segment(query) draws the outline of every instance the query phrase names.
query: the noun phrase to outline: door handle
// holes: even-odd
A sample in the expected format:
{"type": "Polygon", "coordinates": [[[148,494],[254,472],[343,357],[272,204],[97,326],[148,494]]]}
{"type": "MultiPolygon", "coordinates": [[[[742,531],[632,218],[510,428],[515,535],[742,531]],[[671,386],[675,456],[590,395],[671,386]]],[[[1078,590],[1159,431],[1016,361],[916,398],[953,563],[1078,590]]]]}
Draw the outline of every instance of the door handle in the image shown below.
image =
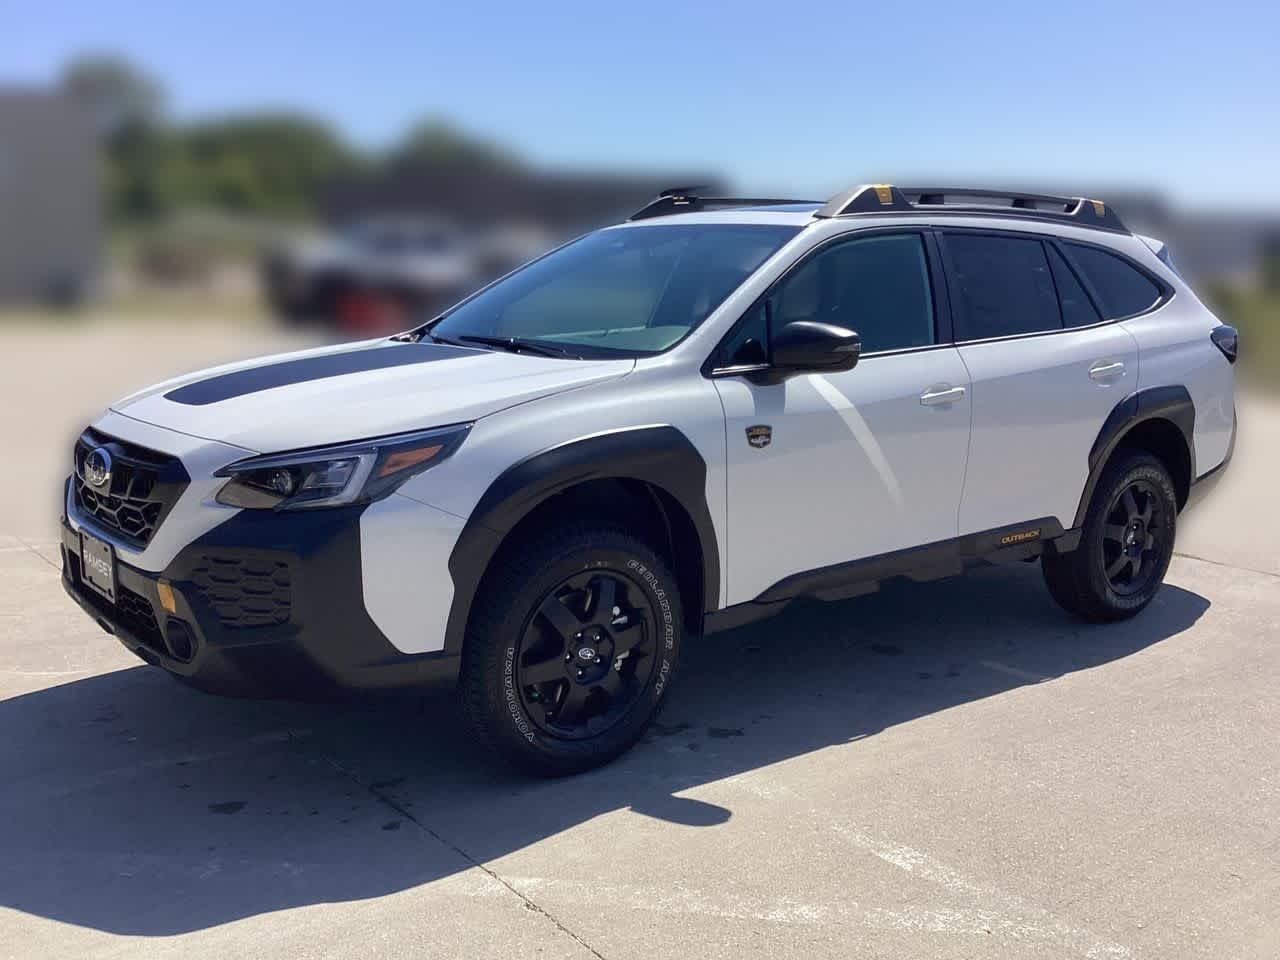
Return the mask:
{"type": "Polygon", "coordinates": [[[951,386],[947,384],[937,384],[927,389],[919,398],[922,405],[929,406],[953,403],[963,399],[966,393],[965,387],[959,386],[951,386]]]}
{"type": "Polygon", "coordinates": [[[1123,376],[1126,370],[1125,364],[1119,361],[1111,362],[1098,361],[1089,368],[1089,377],[1096,381],[1104,381],[1123,376]]]}

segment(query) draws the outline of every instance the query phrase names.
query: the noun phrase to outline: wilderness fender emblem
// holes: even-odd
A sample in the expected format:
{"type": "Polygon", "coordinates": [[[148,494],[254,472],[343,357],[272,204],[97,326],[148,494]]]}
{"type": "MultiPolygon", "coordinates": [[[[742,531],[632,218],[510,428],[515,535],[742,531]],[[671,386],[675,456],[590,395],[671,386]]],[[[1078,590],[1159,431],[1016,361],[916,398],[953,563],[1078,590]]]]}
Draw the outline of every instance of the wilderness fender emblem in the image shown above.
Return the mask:
{"type": "Polygon", "coordinates": [[[1025,542],[1039,538],[1042,531],[1038,528],[1007,534],[1001,537],[999,542],[1001,546],[1007,546],[1025,542]]]}
{"type": "Polygon", "coordinates": [[[772,436],[772,426],[760,424],[747,427],[745,430],[748,444],[754,448],[762,448],[766,447],[770,444],[772,436]]]}

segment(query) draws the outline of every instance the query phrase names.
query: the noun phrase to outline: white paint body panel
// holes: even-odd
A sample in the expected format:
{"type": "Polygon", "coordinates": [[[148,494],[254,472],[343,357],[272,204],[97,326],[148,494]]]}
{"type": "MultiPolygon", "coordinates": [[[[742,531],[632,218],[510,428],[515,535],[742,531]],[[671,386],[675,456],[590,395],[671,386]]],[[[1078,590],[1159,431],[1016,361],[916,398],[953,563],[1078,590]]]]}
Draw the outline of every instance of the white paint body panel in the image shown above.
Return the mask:
{"type": "Polygon", "coordinates": [[[441,649],[453,595],[453,584],[448,568],[449,557],[466,520],[394,493],[366,509],[360,519],[360,543],[363,599],[370,616],[394,647],[405,653],[414,654],[441,649]]]}
{"type": "Polygon", "coordinates": [[[181,378],[123,400],[112,408],[132,418],[207,439],[217,440],[260,453],[275,452],[342,442],[476,419],[505,407],[629,372],[633,360],[581,361],[481,350],[439,361],[393,367],[295,383],[201,405],[174,402],[165,395],[176,387],[214,375],[271,363],[358,349],[391,350],[405,349],[404,345],[384,340],[265,358],[181,378]]]}
{"type": "Polygon", "coordinates": [[[1201,476],[1222,463],[1227,453],[1234,427],[1234,383],[1231,365],[1209,339],[1209,331],[1218,323],[1208,311],[1175,309],[1176,300],[1160,313],[1169,313],[1168,317],[1147,316],[1124,322],[1123,326],[1140,345],[1142,359],[1139,387],[1186,386],[1195,407],[1194,437],[1196,474],[1201,476]]]}
{"type": "Polygon", "coordinates": [[[1184,285],[1172,301],[1160,311],[1125,321],[1121,324],[1139,345],[1142,360],[1139,381],[1140,389],[1163,386],[1185,386],[1191,396],[1195,410],[1194,433],[1194,469],[1197,476],[1202,476],[1222,463],[1227,454],[1235,428],[1234,379],[1232,366],[1209,338],[1210,331],[1220,323],[1184,285]]]}
{"type": "Polygon", "coordinates": [[[969,441],[969,411],[966,399],[939,406],[922,406],[920,398],[929,388],[944,385],[968,388],[968,375],[954,347],[866,358],[850,372],[793,377],[777,385],[757,385],[739,376],[715,381],[725,409],[728,462],[729,604],[750,600],[787,576],[816,568],[954,537],[969,441]],[[773,427],[769,446],[755,449],[746,442],[746,429],[760,423],[773,427]]]}
{"type": "Polygon", "coordinates": [[[1137,388],[1139,362],[1136,342],[1119,324],[1105,325],[1033,336],[962,345],[958,349],[972,380],[972,425],[969,466],[959,513],[959,535],[1045,517],[1056,518],[1066,530],[1072,526],[1088,473],[1088,455],[1111,409],[1137,388]],[[1096,381],[1090,377],[1091,366],[1121,363],[1125,369],[1111,379],[1096,381]]]}

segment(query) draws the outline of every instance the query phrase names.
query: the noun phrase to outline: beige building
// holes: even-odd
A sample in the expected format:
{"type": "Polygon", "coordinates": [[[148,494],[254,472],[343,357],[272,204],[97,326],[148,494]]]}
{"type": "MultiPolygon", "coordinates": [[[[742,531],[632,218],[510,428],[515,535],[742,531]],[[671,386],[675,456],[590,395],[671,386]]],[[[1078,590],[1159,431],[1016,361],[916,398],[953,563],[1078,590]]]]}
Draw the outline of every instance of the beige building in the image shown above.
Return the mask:
{"type": "Polygon", "coordinates": [[[58,93],[30,89],[0,88],[0,303],[75,302],[93,293],[100,263],[102,233],[96,144],[89,120],[73,102],[58,93]]]}

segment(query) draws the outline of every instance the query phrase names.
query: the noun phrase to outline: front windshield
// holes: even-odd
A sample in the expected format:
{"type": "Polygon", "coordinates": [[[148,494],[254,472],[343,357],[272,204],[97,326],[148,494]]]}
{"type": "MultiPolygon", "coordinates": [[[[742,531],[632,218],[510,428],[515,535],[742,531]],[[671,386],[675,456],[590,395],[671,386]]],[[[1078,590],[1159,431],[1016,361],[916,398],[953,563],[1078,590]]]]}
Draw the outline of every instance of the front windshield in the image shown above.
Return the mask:
{"type": "Polygon", "coordinates": [[[673,345],[704,320],[738,286],[800,229],[795,226],[705,223],[642,226],[603,230],[586,236],[546,256],[459,305],[430,327],[431,336],[455,341],[467,337],[512,338],[546,344],[576,356],[639,356],[657,354],[673,345]]]}

